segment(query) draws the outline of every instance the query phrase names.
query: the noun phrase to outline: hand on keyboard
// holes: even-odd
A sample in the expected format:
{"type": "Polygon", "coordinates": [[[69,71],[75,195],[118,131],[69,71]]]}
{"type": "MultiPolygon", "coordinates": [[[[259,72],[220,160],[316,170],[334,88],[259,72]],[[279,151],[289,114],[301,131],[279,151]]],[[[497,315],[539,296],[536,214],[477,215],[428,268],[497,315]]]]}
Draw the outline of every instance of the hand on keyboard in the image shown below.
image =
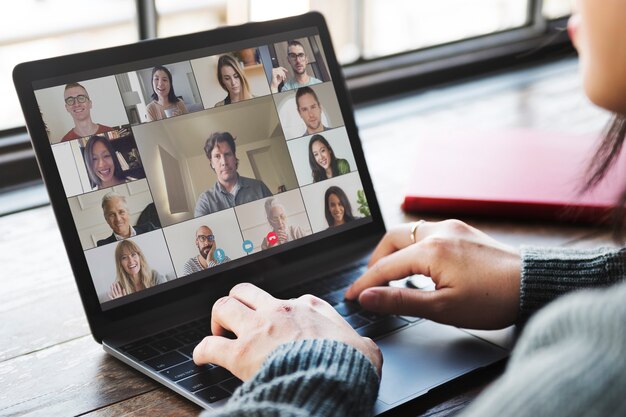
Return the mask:
{"type": "Polygon", "coordinates": [[[363,308],[375,312],[423,317],[444,323],[469,328],[495,329],[505,327],[516,322],[519,305],[521,259],[516,249],[500,243],[480,231],[456,219],[435,223],[427,222],[419,224],[419,228],[403,226],[390,230],[380,242],[371,257],[368,270],[349,288],[345,295],[348,300],[358,300],[363,308]],[[380,287],[393,281],[415,274],[423,274],[432,278],[436,286],[436,291],[425,291],[409,288],[380,287]]]}
{"type": "Polygon", "coordinates": [[[294,340],[307,339],[331,339],[341,341],[359,350],[368,357],[380,374],[382,363],[382,357],[379,349],[371,339],[359,335],[328,302],[311,295],[305,295],[295,299],[287,300],[276,299],[266,292],[251,284],[237,284],[230,292],[229,296],[219,299],[213,306],[211,317],[211,330],[213,335],[205,337],[194,350],[193,355],[194,362],[199,365],[210,363],[216,364],[228,369],[236,376],[243,380],[249,379],[256,373],[270,353],[281,344],[294,340]],[[235,339],[224,337],[231,332],[235,334],[235,339]]]}

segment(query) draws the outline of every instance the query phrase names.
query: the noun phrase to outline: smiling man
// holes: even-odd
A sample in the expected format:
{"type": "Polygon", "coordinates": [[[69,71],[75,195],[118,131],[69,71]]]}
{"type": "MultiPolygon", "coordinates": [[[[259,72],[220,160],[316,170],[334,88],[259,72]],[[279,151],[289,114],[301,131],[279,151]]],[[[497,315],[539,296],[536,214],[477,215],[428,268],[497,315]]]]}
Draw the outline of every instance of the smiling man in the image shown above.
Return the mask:
{"type": "Polygon", "coordinates": [[[156,229],[151,223],[148,223],[132,227],[129,222],[129,211],[125,196],[113,192],[109,192],[103,196],[102,203],[102,207],[105,220],[113,232],[108,238],[97,241],[97,246],[100,246],[129,238],[156,229]]]}
{"type": "Polygon", "coordinates": [[[233,136],[228,132],[215,132],[210,135],[205,144],[204,151],[217,178],[215,185],[200,195],[196,204],[194,215],[198,217],[273,195],[262,181],[241,176],[237,173],[238,161],[236,154],[236,146],[233,136]]]}
{"type": "Polygon", "coordinates": [[[70,83],[65,86],[64,95],[65,108],[72,118],[75,126],[62,138],[62,142],[89,136],[101,134],[111,130],[113,128],[100,124],[94,123],[91,118],[91,111],[93,104],[85,87],[78,83],[70,83]]]}

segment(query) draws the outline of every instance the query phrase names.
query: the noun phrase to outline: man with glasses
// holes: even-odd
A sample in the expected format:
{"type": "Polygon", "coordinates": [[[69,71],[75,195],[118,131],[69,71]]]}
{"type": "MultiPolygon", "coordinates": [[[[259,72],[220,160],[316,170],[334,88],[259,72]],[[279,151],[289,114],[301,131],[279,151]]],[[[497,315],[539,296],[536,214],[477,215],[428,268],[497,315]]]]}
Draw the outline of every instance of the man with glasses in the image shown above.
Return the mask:
{"type": "Polygon", "coordinates": [[[199,252],[199,255],[190,258],[183,266],[183,275],[187,275],[207,269],[231,260],[229,259],[221,249],[218,249],[213,232],[208,226],[203,225],[196,230],[195,237],[195,242],[199,252]]]}
{"type": "Polygon", "coordinates": [[[283,67],[273,68],[271,89],[273,93],[279,92],[279,85],[282,81],[283,84],[280,91],[285,91],[321,83],[322,81],[309,75],[306,71],[308,63],[308,59],[303,44],[296,40],[292,40],[288,42],[288,60],[294,74],[294,78],[287,79],[288,71],[283,67]]]}
{"type": "Polygon", "coordinates": [[[238,167],[238,160],[236,156],[236,148],[233,136],[228,132],[215,132],[210,135],[205,144],[204,150],[212,169],[216,173],[217,179],[215,185],[200,195],[195,207],[194,216],[198,217],[229,208],[266,197],[272,196],[271,190],[260,180],[240,176],[237,171],[238,167]]]}
{"type": "Polygon", "coordinates": [[[113,129],[112,128],[101,124],[94,123],[91,118],[92,102],[85,88],[80,83],[70,83],[65,86],[64,93],[65,108],[72,118],[75,126],[62,138],[62,142],[89,136],[102,134],[113,129]]]}

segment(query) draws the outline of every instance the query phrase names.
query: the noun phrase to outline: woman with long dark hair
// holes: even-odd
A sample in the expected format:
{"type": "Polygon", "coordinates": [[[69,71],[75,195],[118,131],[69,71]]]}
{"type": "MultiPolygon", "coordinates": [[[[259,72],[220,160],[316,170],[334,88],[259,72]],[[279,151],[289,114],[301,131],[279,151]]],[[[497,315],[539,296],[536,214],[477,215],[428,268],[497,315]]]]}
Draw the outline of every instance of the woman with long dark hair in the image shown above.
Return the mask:
{"type": "Polygon", "coordinates": [[[335,186],[331,186],[326,190],[324,198],[325,206],[325,216],[329,227],[333,227],[341,225],[351,221],[355,219],[352,213],[351,205],[345,192],[339,187],[335,186]]]}
{"type": "Polygon", "coordinates": [[[183,100],[177,97],[174,91],[172,75],[169,69],[164,66],[155,66],[152,71],[152,76],[151,76],[153,92],[151,96],[153,101],[148,104],[146,108],[148,121],[154,121],[188,113],[188,110],[183,100]]]}
{"type": "Polygon", "coordinates": [[[350,171],[350,166],[347,160],[343,159],[337,158],[329,142],[322,135],[316,134],[311,137],[309,144],[309,162],[314,182],[318,182],[330,178],[349,173],[350,171]]]}
{"type": "Polygon", "coordinates": [[[83,151],[83,155],[89,178],[94,190],[107,188],[134,180],[135,178],[129,177],[124,174],[116,153],[109,140],[103,136],[94,135],[89,138],[83,151]]]}

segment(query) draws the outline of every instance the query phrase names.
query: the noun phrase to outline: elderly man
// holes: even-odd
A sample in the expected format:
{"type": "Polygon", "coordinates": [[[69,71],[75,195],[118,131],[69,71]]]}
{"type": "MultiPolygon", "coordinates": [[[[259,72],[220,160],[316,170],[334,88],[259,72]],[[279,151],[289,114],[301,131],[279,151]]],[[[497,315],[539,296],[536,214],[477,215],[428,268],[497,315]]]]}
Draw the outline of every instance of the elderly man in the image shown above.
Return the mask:
{"type": "Polygon", "coordinates": [[[241,176],[237,173],[238,161],[236,154],[236,147],[233,136],[228,132],[215,132],[207,139],[204,149],[206,155],[210,162],[211,167],[217,176],[217,181],[214,186],[201,194],[197,200],[194,215],[198,217],[266,197],[272,196],[271,190],[261,181],[241,176]]]}
{"type": "Polygon", "coordinates": [[[221,249],[218,249],[213,231],[207,226],[203,225],[196,230],[195,237],[195,243],[199,251],[199,255],[190,258],[183,266],[183,275],[188,275],[192,273],[201,271],[231,260],[229,259],[221,249]]]}
{"type": "Polygon", "coordinates": [[[289,242],[301,238],[308,234],[298,225],[294,226],[287,224],[287,216],[285,208],[276,198],[269,198],[264,205],[268,222],[273,229],[267,234],[262,243],[262,249],[265,250],[271,247],[289,242]]]}
{"type": "Polygon", "coordinates": [[[102,207],[105,220],[113,232],[108,238],[97,241],[97,246],[101,246],[135,236],[155,229],[154,225],[149,223],[132,227],[129,222],[129,211],[125,196],[112,192],[105,194],[102,200],[102,207]]]}
{"type": "Polygon", "coordinates": [[[306,71],[309,62],[303,44],[295,39],[288,42],[288,61],[294,74],[294,78],[288,79],[288,70],[283,67],[274,68],[272,72],[271,91],[275,93],[279,92],[279,85],[283,83],[280,91],[285,91],[295,89],[306,86],[322,83],[322,81],[314,77],[309,75],[306,71]]]}

